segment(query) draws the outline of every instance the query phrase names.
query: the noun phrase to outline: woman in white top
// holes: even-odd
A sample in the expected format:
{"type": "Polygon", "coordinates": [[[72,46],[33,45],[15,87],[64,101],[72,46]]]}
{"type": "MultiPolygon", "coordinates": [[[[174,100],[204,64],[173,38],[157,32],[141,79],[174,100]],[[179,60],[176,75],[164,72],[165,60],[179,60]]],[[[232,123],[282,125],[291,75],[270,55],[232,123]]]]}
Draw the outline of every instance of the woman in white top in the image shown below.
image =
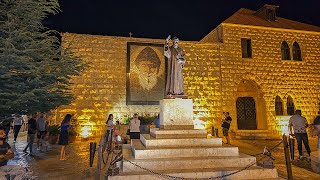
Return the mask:
{"type": "Polygon", "coordinates": [[[130,139],[140,139],[140,120],[138,119],[138,115],[136,112],[133,117],[134,118],[130,120],[129,128],[130,130],[130,139]]]}

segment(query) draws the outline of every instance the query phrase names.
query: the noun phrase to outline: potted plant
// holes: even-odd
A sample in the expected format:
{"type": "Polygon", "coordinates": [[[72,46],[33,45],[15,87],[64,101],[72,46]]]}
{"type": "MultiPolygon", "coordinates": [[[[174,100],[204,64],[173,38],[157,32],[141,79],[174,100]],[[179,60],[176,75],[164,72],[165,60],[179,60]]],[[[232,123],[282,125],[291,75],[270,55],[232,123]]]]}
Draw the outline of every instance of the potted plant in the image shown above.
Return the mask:
{"type": "Polygon", "coordinates": [[[60,133],[59,126],[57,125],[52,125],[48,127],[49,136],[48,138],[48,142],[51,144],[56,144],[57,141],[60,133]]]}
{"type": "Polygon", "coordinates": [[[75,129],[73,128],[72,127],[69,131],[68,136],[70,144],[71,143],[75,142],[76,141],[77,133],[75,129]]]}

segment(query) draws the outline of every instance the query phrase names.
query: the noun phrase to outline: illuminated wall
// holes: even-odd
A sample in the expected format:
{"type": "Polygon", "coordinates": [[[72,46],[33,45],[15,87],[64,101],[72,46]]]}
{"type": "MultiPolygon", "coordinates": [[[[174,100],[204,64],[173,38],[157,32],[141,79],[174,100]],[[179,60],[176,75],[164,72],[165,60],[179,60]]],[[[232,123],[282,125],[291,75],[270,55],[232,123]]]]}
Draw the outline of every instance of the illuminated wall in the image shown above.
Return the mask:
{"type": "MultiPolygon", "coordinates": [[[[317,113],[320,94],[320,32],[313,32],[279,29],[243,25],[227,24],[222,23],[219,27],[223,35],[223,48],[221,48],[221,54],[222,62],[221,66],[222,76],[222,94],[223,98],[222,105],[222,109],[228,109],[235,120],[237,115],[235,105],[237,97],[242,96],[246,94],[238,95],[239,85],[243,80],[250,80],[256,83],[257,87],[256,92],[259,93],[258,101],[260,102],[260,112],[257,112],[260,117],[260,121],[267,121],[259,123],[266,123],[269,130],[276,130],[277,122],[275,116],[275,99],[278,94],[282,99],[285,113],[286,111],[286,100],[289,95],[293,98],[296,109],[301,109],[304,117],[305,116],[310,123],[317,113]],[[291,59],[292,57],[292,46],[294,42],[298,42],[302,52],[302,61],[292,61],[281,60],[281,44],[284,40],[288,43],[291,51],[291,59]],[[242,58],[241,43],[241,38],[250,38],[252,43],[252,58],[242,58]]],[[[201,42],[217,42],[216,38],[217,30],[215,29],[204,38],[201,42]]],[[[237,129],[237,123],[234,121],[231,128],[237,129]]]]}
{"type": "MultiPolygon", "coordinates": [[[[290,95],[293,99],[297,110],[301,109],[306,119],[310,122],[317,113],[320,94],[320,33],[249,26],[228,24],[223,23],[199,42],[180,41],[181,46],[186,54],[187,63],[184,70],[185,84],[188,94],[194,101],[195,119],[211,120],[220,128],[221,111],[229,111],[233,120],[231,128],[237,130],[237,122],[236,101],[238,97],[252,96],[256,102],[258,129],[276,130],[278,125],[275,116],[275,96],[281,96],[283,104],[286,113],[286,98],[290,95]],[[292,45],[295,41],[299,43],[302,53],[302,62],[281,60],[281,41],[286,41],[292,50],[292,45]],[[250,38],[252,43],[252,58],[242,58],[241,52],[241,38],[250,38]]],[[[85,70],[81,76],[71,79],[74,83],[72,90],[76,97],[75,101],[67,106],[61,107],[55,111],[57,122],[61,120],[66,113],[75,113],[77,117],[81,116],[88,117],[97,122],[104,122],[108,113],[113,113],[118,120],[135,113],[155,115],[159,112],[159,107],[155,105],[144,106],[140,105],[126,105],[126,74],[127,52],[127,42],[163,43],[163,40],[153,39],[88,35],[66,33],[62,35],[64,46],[72,46],[76,54],[84,58],[88,63],[90,67],[85,70]]]]}
{"type": "MultiPolygon", "coordinates": [[[[155,43],[162,44],[165,40],[102,36],[65,33],[62,40],[65,47],[69,46],[73,48],[75,53],[83,58],[90,66],[78,77],[72,79],[73,84],[72,91],[77,98],[69,105],[61,107],[54,112],[57,116],[53,119],[60,122],[66,113],[73,113],[78,117],[89,117],[91,120],[104,123],[106,118],[109,113],[113,113],[116,119],[123,120],[127,115],[132,116],[136,111],[141,115],[149,114],[156,115],[159,111],[159,105],[126,105],[126,76],[127,54],[127,42],[134,42],[155,43]]],[[[189,97],[194,100],[194,109],[196,114],[199,114],[200,118],[204,116],[209,119],[220,117],[220,85],[219,44],[192,42],[181,42],[181,47],[185,50],[187,62],[184,69],[185,84],[189,97]]]]}

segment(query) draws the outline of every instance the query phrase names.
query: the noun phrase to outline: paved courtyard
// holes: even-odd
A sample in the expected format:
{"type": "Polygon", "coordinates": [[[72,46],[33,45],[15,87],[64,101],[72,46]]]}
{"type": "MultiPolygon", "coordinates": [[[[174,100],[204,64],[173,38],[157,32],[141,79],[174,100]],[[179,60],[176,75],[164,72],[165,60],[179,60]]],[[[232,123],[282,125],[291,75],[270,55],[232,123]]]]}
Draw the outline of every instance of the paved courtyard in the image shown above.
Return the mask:
{"type": "MultiPolygon", "coordinates": [[[[94,163],[94,167],[89,167],[89,142],[94,141],[98,142],[98,139],[94,139],[87,141],[77,141],[67,147],[67,155],[68,159],[65,161],[59,161],[59,145],[52,145],[47,153],[35,151],[35,155],[31,156],[22,152],[26,144],[26,133],[21,133],[17,143],[13,144],[12,139],[9,142],[15,150],[15,158],[9,162],[9,164],[18,165],[25,167],[32,171],[32,174],[35,179],[44,180],[50,179],[59,180],[86,179],[90,180],[95,179],[96,161],[94,163]]],[[[264,147],[266,146],[270,148],[279,143],[281,140],[231,140],[232,145],[238,146],[241,152],[249,154],[256,154],[262,152],[264,147]]],[[[315,179],[320,179],[320,175],[312,172],[310,162],[306,161],[295,161],[293,164],[293,171],[294,179],[306,179],[310,180],[315,179]]],[[[283,151],[283,145],[273,151],[272,155],[276,158],[275,165],[280,175],[286,177],[286,169],[283,151]]],[[[310,142],[312,151],[316,150],[316,139],[311,137],[310,142]]],[[[260,159],[259,155],[256,159],[260,159]]],[[[295,154],[297,157],[297,150],[295,154]]]]}

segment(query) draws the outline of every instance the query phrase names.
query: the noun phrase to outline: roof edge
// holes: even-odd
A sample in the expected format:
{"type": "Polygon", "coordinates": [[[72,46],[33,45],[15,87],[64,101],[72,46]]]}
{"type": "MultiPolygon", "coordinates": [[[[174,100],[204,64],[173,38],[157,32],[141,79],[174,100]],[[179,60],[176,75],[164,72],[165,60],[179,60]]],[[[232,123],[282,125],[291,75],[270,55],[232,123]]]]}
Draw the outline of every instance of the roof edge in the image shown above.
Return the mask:
{"type": "Polygon", "coordinates": [[[269,27],[261,26],[247,25],[231,23],[224,23],[224,22],[220,24],[223,26],[231,26],[235,27],[238,26],[243,27],[254,28],[268,30],[285,31],[291,32],[295,32],[302,33],[300,32],[306,33],[320,35],[320,32],[315,31],[301,30],[291,29],[281,28],[269,27]]]}

